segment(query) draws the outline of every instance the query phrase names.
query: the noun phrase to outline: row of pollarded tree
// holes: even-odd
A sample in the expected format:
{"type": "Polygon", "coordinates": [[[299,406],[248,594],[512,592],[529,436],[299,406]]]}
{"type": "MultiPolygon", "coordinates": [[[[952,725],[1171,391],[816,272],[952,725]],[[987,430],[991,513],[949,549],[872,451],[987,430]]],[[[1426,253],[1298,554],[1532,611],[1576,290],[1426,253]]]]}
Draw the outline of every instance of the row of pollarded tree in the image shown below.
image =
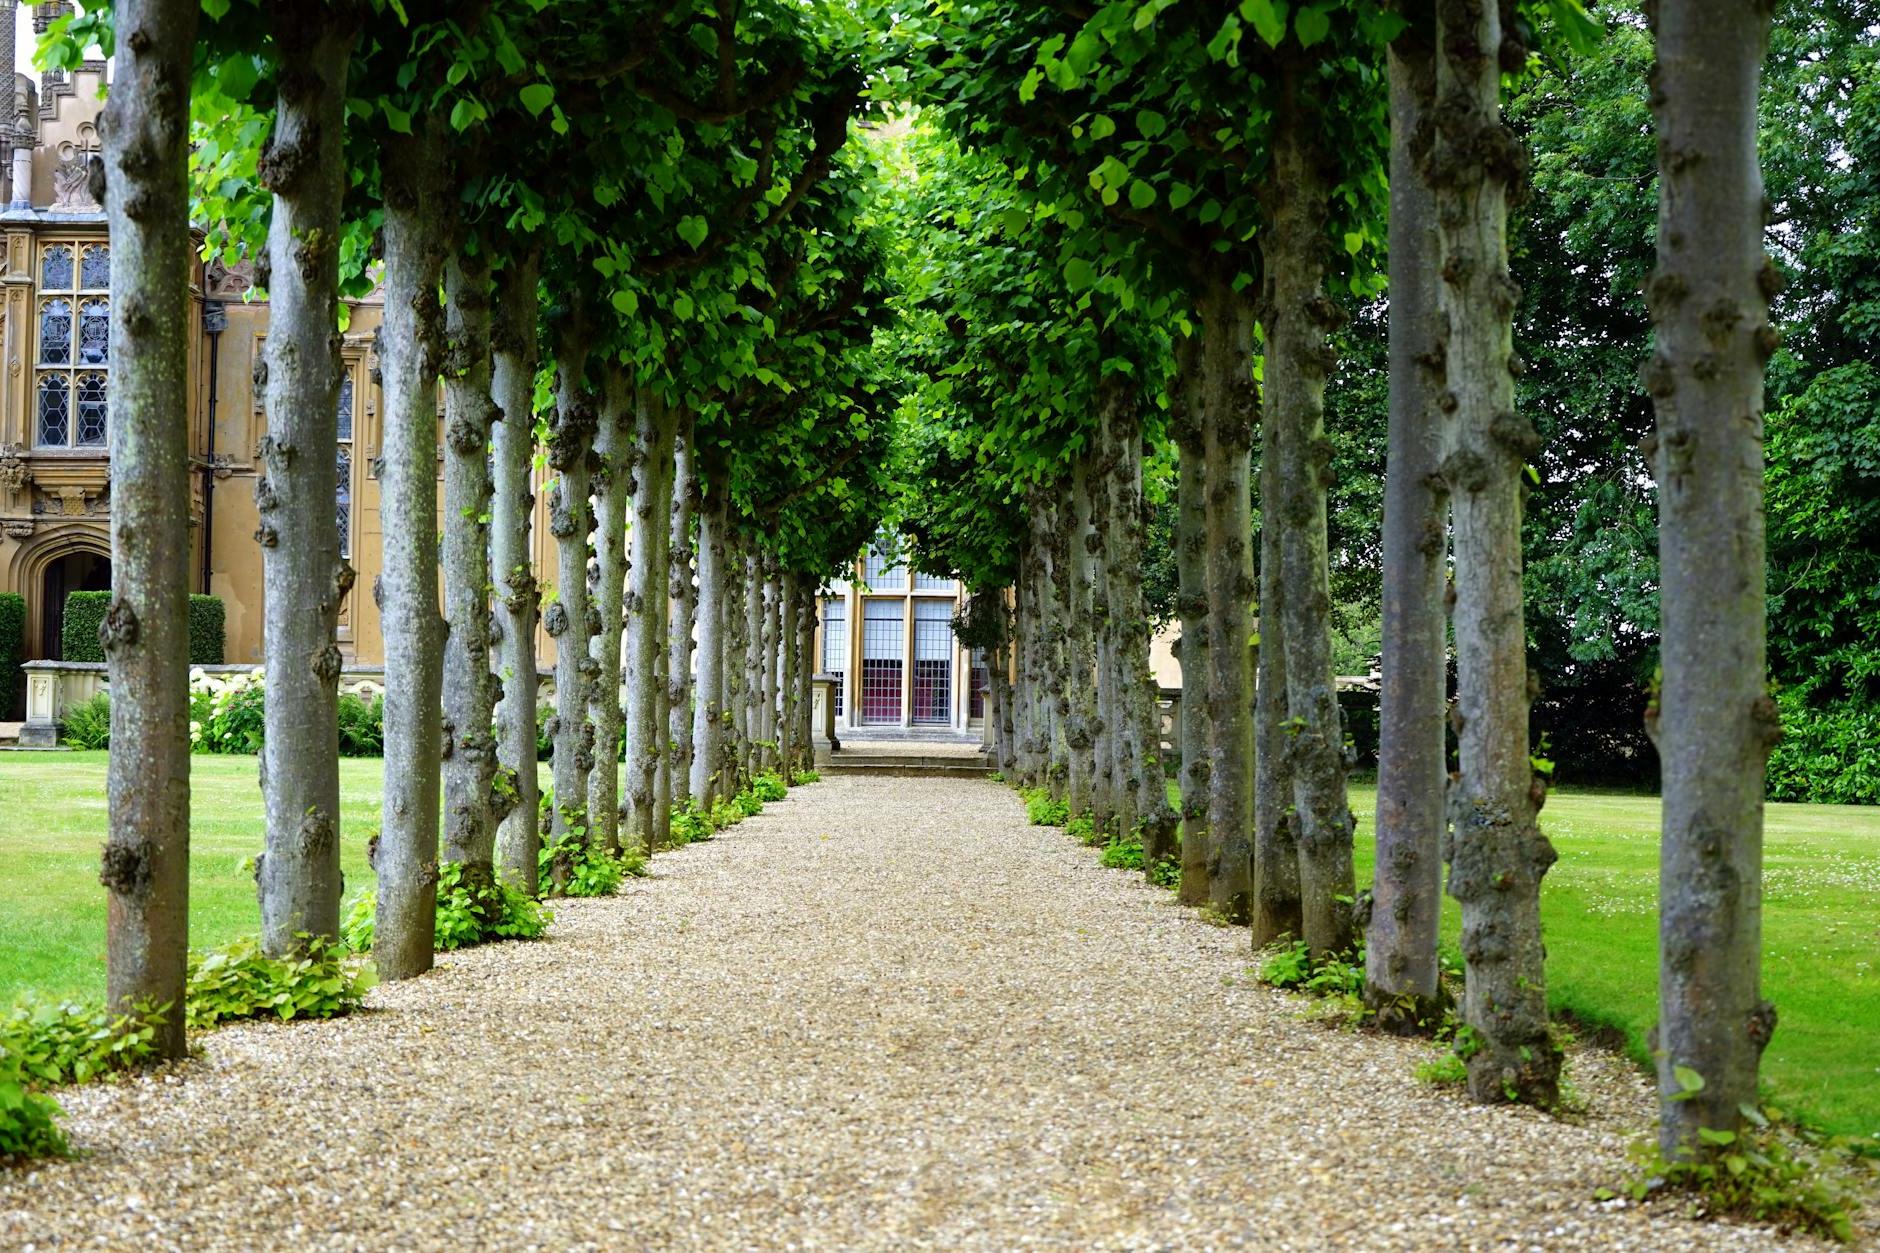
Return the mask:
{"type": "MultiPolygon", "coordinates": [[[[944,500],[911,510],[909,526],[978,588],[1017,585],[1009,758],[1021,778],[1061,789],[1075,811],[1147,821],[1146,850],[1167,848],[1153,809],[1118,804],[1119,736],[1146,756],[1156,741],[1134,717],[1145,676],[1105,636],[1138,603],[1108,590],[1128,583],[1132,528],[1103,517],[1140,484],[1132,412],[1165,411],[1179,466],[1179,606],[1184,674],[1182,892],[1269,940],[1298,936],[1321,958],[1367,942],[1369,997],[1380,1018],[1413,1029],[1438,1011],[1437,927],[1443,878],[1461,906],[1469,1089],[1479,1100],[1556,1103],[1560,1055],[1547,1022],[1539,887],[1556,854],[1537,821],[1549,782],[1530,745],[1519,529],[1536,431],[1516,410],[1506,225],[1528,158],[1499,113],[1503,77],[1527,69],[1535,36],[1569,47],[1598,33],[1577,2],[1345,3],[1291,6],[999,4],[936,10],[914,26],[928,101],[958,143],[1005,170],[1006,198],[988,201],[989,173],[955,205],[971,245],[935,262],[933,323],[906,350],[940,364],[926,464],[979,512],[1006,504],[997,528],[944,500]],[[1359,897],[1330,649],[1324,406],[1339,285],[1361,296],[1389,282],[1390,388],[1377,883],[1359,897]],[[1054,274],[1013,276],[1011,254],[1054,259],[1054,274]],[[1453,625],[1458,688],[1445,700],[1446,637],[1453,625]],[[1445,774],[1444,719],[1456,732],[1460,771],[1445,774]],[[995,465],[960,455],[973,446],[999,449],[995,465]]],[[[1664,676],[1648,716],[1664,772],[1659,1052],[1663,1147],[1669,1155],[1709,1153],[1739,1128],[1774,1019],[1758,982],[1762,773],[1777,727],[1765,679],[1760,419],[1776,270],[1765,254],[1755,120],[1768,7],[1661,0],[1650,10],[1658,61],[1651,89],[1660,147],[1659,264],[1648,291],[1657,333],[1641,377],[1659,412],[1652,462],[1660,503],[1664,676]]]]}
{"type": "MultiPolygon", "coordinates": [[[[109,891],[109,996],[115,1007],[183,1003],[189,804],[185,626],[188,532],[183,317],[192,212],[228,256],[265,255],[270,314],[260,508],[266,599],[265,851],[257,871],[265,949],[278,956],[339,928],[336,614],[354,579],[338,548],[334,501],[341,297],[383,284],[382,576],[376,587],[386,649],[384,825],[372,852],[377,881],[374,957],[383,978],[407,978],[431,967],[439,863],[456,863],[473,891],[505,878],[531,892],[562,887],[581,859],[664,844],[677,806],[709,808],[766,769],[792,773],[809,761],[810,645],[816,590],[872,533],[868,502],[886,458],[885,395],[863,351],[879,318],[880,248],[863,215],[871,171],[844,150],[870,53],[845,26],[791,4],[499,2],[466,14],[445,2],[277,4],[204,13],[194,0],[127,0],[64,26],[52,57],[71,59],[115,27],[103,170],[114,263],[114,598],[102,633],[115,692],[105,884],[109,891]],[[557,644],[552,803],[537,827],[537,617],[557,644]],[[538,459],[549,467],[557,568],[546,586],[530,567],[528,528],[538,459]],[[260,153],[238,151],[246,123],[268,122],[260,153]],[[625,725],[627,786],[618,788],[614,747],[625,725]],[[191,154],[191,104],[209,132],[191,154]]],[[[162,1025],[160,1052],[183,1052],[181,1014],[162,1025]]]]}

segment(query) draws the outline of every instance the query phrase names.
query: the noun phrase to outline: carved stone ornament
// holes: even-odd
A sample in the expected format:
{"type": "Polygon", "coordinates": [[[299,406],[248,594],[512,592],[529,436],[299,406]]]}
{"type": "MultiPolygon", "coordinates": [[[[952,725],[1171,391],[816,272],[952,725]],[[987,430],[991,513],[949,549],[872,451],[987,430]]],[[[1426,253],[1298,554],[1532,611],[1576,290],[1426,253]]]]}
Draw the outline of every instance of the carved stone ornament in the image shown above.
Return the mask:
{"type": "Polygon", "coordinates": [[[90,189],[90,165],[95,155],[89,142],[83,146],[69,142],[58,145],[59,160],[52,173],[53,200],[52,211],[96,211],[101,207],[90,189]]]}
{"type": "Polygon", "coordinates": [[[30,537],[34,529],[34,523],[30,518],[19,520],[9,520],[0,525],[0,528],[8,538],[23,539],[30,537]]]}
{"type": "Polygon", "coordinates": [[[13,491],[21,491],[32,478],[31,467],[25,462],[23,445],[11,443],[0,447],[0,484],[13,491]]]}
{"type": "Polygon", "coordinates": [[[213,476],[216,481],[222,481],[228,479],[233,472],[234,461],[228,454],[216,453],[210,462],[213,476]]]}

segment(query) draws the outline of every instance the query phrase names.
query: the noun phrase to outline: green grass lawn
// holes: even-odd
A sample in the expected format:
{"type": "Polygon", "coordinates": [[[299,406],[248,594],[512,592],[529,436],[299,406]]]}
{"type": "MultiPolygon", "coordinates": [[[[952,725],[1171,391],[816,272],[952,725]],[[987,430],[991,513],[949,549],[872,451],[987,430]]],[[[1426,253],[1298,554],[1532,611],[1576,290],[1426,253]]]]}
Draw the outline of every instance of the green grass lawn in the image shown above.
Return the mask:
{"type": "MultiPolygon", "coordinates": [[[[1766,819],[1763,992],[1778,1007],[1779,1025],[1762,1062],[1774,1104],[1841,1134],[1880,1138],[1880,889],[1880,807],[1770,804],[1766,819]]],[[[1549,1001],[1554,1010],[1623,1033],[1628,1051],[1644,1062],[1646,1035],[1656,1020],[1656,902],[1659,807],[1656,797],[1566,788],[1552,793],[1542,814],[1543,827],[1561,854],[1542,887],[1549,1001]]],[[[1355,784],[1351,803],[1358,817],[1357,882],[1367,884],[1373,873],[1375,788],[1355,784]]],[[[1444,898],[1444,939],[1453,952],[1461,926],[1457,904],[1444,898]]]]}

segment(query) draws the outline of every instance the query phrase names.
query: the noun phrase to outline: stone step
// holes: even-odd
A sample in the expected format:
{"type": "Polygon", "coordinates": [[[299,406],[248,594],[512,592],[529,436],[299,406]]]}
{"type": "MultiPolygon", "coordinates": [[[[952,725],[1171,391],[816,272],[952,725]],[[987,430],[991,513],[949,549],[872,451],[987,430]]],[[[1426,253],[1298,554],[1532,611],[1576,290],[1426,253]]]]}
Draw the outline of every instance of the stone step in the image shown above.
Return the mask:
{"type": "Polygon", "coordinates": [[[990,767],[982,757],[956,756],[920,756],[904,754],[875,754],[843,752],[819,761],[816,769],[825,774],[864,774],[893,777],[982,777],[990,773],[990,767]]]}

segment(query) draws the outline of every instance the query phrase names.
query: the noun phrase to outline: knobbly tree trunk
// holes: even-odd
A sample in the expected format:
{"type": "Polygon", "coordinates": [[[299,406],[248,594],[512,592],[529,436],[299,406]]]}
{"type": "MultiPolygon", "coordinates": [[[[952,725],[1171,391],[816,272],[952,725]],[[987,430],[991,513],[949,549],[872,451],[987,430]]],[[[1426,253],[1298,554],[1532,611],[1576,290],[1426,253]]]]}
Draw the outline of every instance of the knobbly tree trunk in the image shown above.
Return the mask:
{"type": "Polygon", "coordinates": [[[796,711],[798,759],[789,767],[788,777],[793,780],[796,773],[814,768],[814,678],[816,671],[814,645],[819,600],[817,580],[803,579],[799,587],[800,605],[797,620],[799,665],[797,671],[796,711]]]}
{"type": "Polygon", "coordinates": [[[797,674],[802,660],[798,653],[800,600],[797,573],[784,569],[779,580],[779,663],[780,685],[779,695],[780,715],[777,730],[778,752],[778,770],[786,780],[790,777],[798,750],[797,674]]]}
{"type": "Polygon", "coordinates": [[[186,1055],[183,1004],[188,935],[189,777],[187,605],[190,548],[187,341],[190,246],[186,173],[191,64],[198,9],[195,0],[119,0],[117,70],[103,118],[106,214],[111,236],[111,332],[116,353],[110,423],[113,600],[99,628],[112,688],[108,797],[110,824],[99,878],[108,891],[107,990],[111,1008],[128,1014],[144,1004],[169,1006],[151,1044],[160,1058],[186,1055]]]}
{"type": "Polygon", "coordinates": [[[748,775],[749,735],[749,656],[751,626],[748,543],[730,524],[728,499],[725,509],[726,557],[722,568],[724,579],[725,652],[722,662],[727,711],[723,731],[723,762],[718,786],[722,795],[732,796],[742,789],[748,775]]]}
{"type": "Polygon", "coordinates": [[[1256,589],[1251,547],[1250,453],[1256,406],[1251,370],[1253,321],[1250,298],[1217,281],[1205,290],[1200,308],[1202,324],[1202,413],[1208,508],[1206,558],[1210,630],[1208,701],[1210,804],[1210,906],[1230,922],[1245,923],[1250,917],[1253,880],[1252,826],[1254,753],[1252,717],[1253,692],[1250,644],[1254,628],[1252,609],[1256,589]]]}
{"type": "Polygon", "coordinates": [[[1062,509],[1051,487],[1040,487],[1031,494],[1031,539],[1034,552],[1033,588],[1037,615],[1034,634],[1035,656],[1032,684],[1037,713],[1034,719],[1039,769],[1038,785],[1046,788],[1055,800],[1065,800],[1068,757],[1064,729],[1066,700],[1063,661],[1067,630],[1062,614],[1059,572],[1060,562],[1056,533],[1062,509]]]}
{"type": "Polygon", "coordinates": [[[746,782],[761,769],[759,742],[763,737],[761,703],[765,685],[763,640],[765,619],[764,588],[760,561],[754,547],[747,543],[745,547],[743,584],[744,608],[743,660],[744,687],[740,720],[743,728],[743,741],[739,755],[741,783],[746,782]]]}
{"type": "Polygon", "coordinates": [[[438,205],[445,199],[436,140],[425,123],[408,136],[391,135],[384,143],[384,321],[379,337],[384,412],[381,469],[382,569],[377,588],[385,650],[383,828],[372,860],[378,879],[373,956],[381,979],[394,980],[422,974],[433,964],[439,826],[441,674],[444,625],[439,610],[436,391],[442,333],[439,298],[444,257],[438,205]]]}
{"type": "Polygon", "coordinates": [[[508,264],[499,276],[496,312],[492,328],[493,369],[491,391],[499,416],[493,433],[495,478],[491,538],[496,632],[503,692],[498,712],[498,754],[501,772],[513,775],[516,805],[500,822],[498,837],[501,871],[508,881],[531,895],[538,894],[539,800],[537,749],[538,666],[535,643],[539,590],[532,563],[534,417],[533,392],[537,361],[537,287],[540,254],[532,251],[508,264]]]}
{"type": "Polygon", "coordinates": [[[1521,534],[1523,465],[1539,448],[1533,426],[1514,412],[1512,315],[1519,291],[1507,271],[1506,210],[1509,188],[1523,177],[1524,158],[1517,139],[1499,118],[1500,57],[1526,57],[1515,31],[1503,28],[1497,6],[1476,0],[1445,0],[1438,17],[1437,110],[1428,174],[1435,194],[1442,251],[1441,306],[1447,322],[1446,387],[1438,405],[1453,417],[1445,469],[1454,515],[1459,776],[1451,788],[1450,893],[1461,903],[1466,983],[1462,1017],[1480,1045],[1468,1059],[1470,1093],[1479,1101],[1519,1101],[1551,1107],[1558,1099],[1559,1054],[1548,1029],[1539,905],[1539,883],[1557,855],[1537,825],[1546,784],[1530,763],[1528,729],[1530,693],[1523,628],[1521,534]]]}
{"type": "Polygon", "coordinates": [[[1279,466],[1277,497],[1262,496],[1262,529],[1279,529],[1286,594],[1282,608],[1290,757],[1299,866],[1302,936],[1315,958],[1345,952],[1355,945],[1353,823],[1345,783],[1342,726],[1331,661],[1326,499],[1333,450],[1323,424],[1324,384],[1336,358],[1325,336],[1342,318],[1324,290],[1323,241],[1328,187],[1323,160],[1309,136],[1314,121],[1299,93],[1302,68],[1290,57],[1280,72],[1280,96],[1274,124],[1273,165],[1263,194],[1269,225],[1264,235],[1265,392],[1262,423],[1274,427],[1279,466]]]}
{"type": "Polygon", "coordinates": [[[759,740],[758,771],[774,770],[778,764],[779,694],[779,677],[782,618],[781,585],[777,561],[774,555],[766,553],[763,559],[761,641],[759,652],[759,740]]]}
{"type": "Polygon", "coordinates": [[[725,504],[728,482],[725,473],[713,466],[704,477],[704,490],[698,510],[697,577],[698,675],[692,732],[693,756],[690,771],[690,795],[695,805],[706,812],[721,791],[725,730],[726,655],[729,643],[725,613],[728,600],[726,585],[725,504]]]}
{"type": "Polygon", "coordinates": [[[491,728],[499,680],[491,672],[489,634],[491,578],[487,523],[493,492],[488,450],[497,412],[491,394],[490,279],[487,255],[456,248],[446,267],[446,350],[444,360],[446,419],[444,558],[445,634],[443,700],[445,722],[443,732],[445,810],[442,859],[462,865],[465,884],[476,895],[493,887],[497,805],[495,740],[491,728]]]}
{"type": "Polygon", "coordinates": [[[1095,750],[1097,710],[1093,580],[1091,491],[1089,481],[1091,456],[1085,455],[1074,464],[1070,477],[1069,507],[1064,518],[1066,529],[1060,540],[1068,562],[1065,643],[1068,681],[1063,689],[1069,705],[1065,736],[1069,752],[1068,795],[1071,816],[1107,820],[1108,815],[1095,812],[1095,750]]]}
{"type": "Polygon", "coordinates": [[[1177,854],[1178,812],[1168,799],[1167,774],[1161,751],[1161,720],[1158,689],[1150,666],[1150,630],[1142,583],[1145,532],[1142,481],[1143,465],[1141,415],[1134,395],[1119,410],[1112,432],[1119,466],[1112,479],[1116,495],[1111,526],[1117,538],[1112,564],[1111,612],[1118,622],[1119,742],[1128,747],[1118,756],[1119,768],[1130,771],[1124,782],[1130,830],[1139,830],[1144,852],[1144,874],[1152,877],[1157,864],[1177,854]]]}
{"type": "Polygon", "coordinates": [[[688,793],[695,748],[694,741],[695,702],[706,703],[694,692],[693,675],[694,632],[699,594],[694,578],[695,550],[692,525],[699,499],[694,452],[694,416],[689,406],[679,411],[675,430],[674,469],[669,547],[670,617],[667,633],[667,690],[670,787],[668,809],[672,793],[688,793]]]}
{"type": "Polygon", "coordinates": [[[1445,771],[1443,721],[1446,675],[1445,579],[1446,497],[1440,477],[1441,445],[1433,367],[1440,357],[1437,242],[1433,200],[1413,152],[1413,140],[1434,102],[1433,32],[1427,14],[1390,48],[1390,215],[1389,420],[1383,527],[1382,622],[1382,680],[1376,822],[1377,857],[1367,931],[1366,999],[1382,1027],[1406,1031],[1426,1029],[1440,1019],[1441,995],[1438,960],[1445,771]]]}
{"type": "Polygon", "coordinates": [[[1255,769],[1254,896],[1251,921],[1253,945],[1258,949],[1283,938],[1297,939],[1303,931],[1302,909],[1290,749],[1293,742],[1286,729],[1289,708],[1284,640],[1286,595],[1281,528],[1270,514],[1284,491],[1278,479],[1285,472],[1274,423],[1261,424],[1260,637],[1255,660],[1257,678],[1254,709],[1255,769]]]}
{"type": "Polygon", "coordinates": [[[1178,614],[1180,619],[1179,660],[1182,676],[1179,736],[1181,748],[1181,904],[1203,906],[1211,899],[1209,883],[1210,729],[1207,698],[1211,669],[1206,564],[1207,524],[1205,445],[1201,425],[1199,338],[1192,336],[1177,343],[1178,367],[1170,386],[1170,430],[1178,448],[1177,533],[1178,614]]]}
{"type": "Polygon", "coordinates": [[[596,575],[593,609],[600,626],[590,648],[596,679],[588,698],[596,745],[586,785],[586,802],[592,834],[610,854],[620,850],[620,773],[617,757],[623,718],[621,693],[623,610],[627,571],[627,512],[639,471],[639,446],[635,437],[630,387],[621,367],[611,363],[606,366],[595,446],[599,467],[594,485],[596,575]]]}
{"type": "MultiPolygon", "coordinates": [[[[1092,740],[1094,764],[1093,804],[1099,828],[1112,830],[1120,837],[1127,837],[1134,829],[1134,815],[1124,786],[1126,737],[1121,734],[1119,618],[1115,611],[1120,524],[1115,517],[1115,485],[1120,460],[1113,421],[1103,421],[1094,442],[1093,476],[1089,484],[1091,527],[1085,541],[1090,568],[1095,697],[1095,717],[1092,740]]],[[[1112,388],[1100,389],[1099,414],[1117,414],[1118,404],[1101,393],[1112,388]]]]}
{"type": "Polygon", "coordinates": [[[1034,729],[1035,703],[1031,671],[1035,656],[1033,618],[1033,559],[1030,544],[1020,545],[1013,591],[1014,610],[1013,619],[1012,652],[1014,660],[1013,711],[1015,761],[1013,771],[1017,782],[1025,786],[1035,786],[1037,775],[1034,729]]]}
{"type": "Polygon", "coordinates": [[[659,695],[668,576],[665,555],[669,537],[676,412],[656,390],[644,387],[637,396],[635,437],[643,456],[633,503],[633,556],[629,569],[627,660],[628,683],[627,700],[628,722],[625,813],[629,838],[649,854],[660,846],[665,834],[658,826],[656,799],[660,762],[665,752],[666,721],[662,716],[659,695]]]}
{"type": "Polygon", "coordinates": [[[264,952],[284,957],[300,949],[300,935],[336,936],[343,887],[340,866],[337,683],[342,663],[337,641],[338,608],[354,582],[354,571],[341,554],[336,510],[340,363],[338,351],[338,240],[346,174],[343,155],[345,82],[358,27],[329,14],[282,4],[274,9],[274,39],[290,72],[282,75],[274,129],[258,162],[258,175],[274,197],[269,236],[271,271],[266,383],[267,432],[260,444],[266,472],[256,487],[264,581],[264,656],[268,686],[260,764],[266,819],[265,851],[256,864],[264,952]]]}
{"type": "Polygon", "coordinates": [[[1657,269],[1648,286],[1658,350],[1643,372],[1658,413],[1652,462],[1660,499],[1662,679],[1651,721],[1663,769],[1663,824],[1660,891],[1660,1017],[1656,1040],[1661,1101],[1660,1144],[1666,1156],[1712,1155],[1724,1150],[1702,1143],[1699,1131],[1733,1132],[1758,1098],[1757,1066],[1777,1020],[1759,985],[1763,779],[1768,755],[1781,733],[1766,677],[1762,424],[1764,363],[1777,346],[1767,307],[1782,278],[1762,249],[1763,195],[1757,152],[1758,89],[1770,22],[1769,7],[1659,0],[1655,13],[1656,62],[1653,86],[1660,173],[1657,269]],[[1703,1077],[1694,1096],[1677,1077],[1683,1068],[1703,1077]]]}
{"type": "Polygon", "coordinates": [[[594,664],[586,648],[589,599],[587,576],[588,536],[592,529],[591,494],[593,447],[599,422],[594,396],[582,382],[589,354],[588,332],[578,307],[562,330],[558,347],[557,409],[549,432],[547,459],[556,476],[549,524],[557,549],[557,597],[544,611],[544,628],[556,644],[556,713],[551,721],[553,803],[548,835],[561,850],[550,865],[552,891],[564,890],[573,871],[573,856],[589,836],[586,785],[596,754],[594,728],[588,717],[588,685],[594,664]]]}

